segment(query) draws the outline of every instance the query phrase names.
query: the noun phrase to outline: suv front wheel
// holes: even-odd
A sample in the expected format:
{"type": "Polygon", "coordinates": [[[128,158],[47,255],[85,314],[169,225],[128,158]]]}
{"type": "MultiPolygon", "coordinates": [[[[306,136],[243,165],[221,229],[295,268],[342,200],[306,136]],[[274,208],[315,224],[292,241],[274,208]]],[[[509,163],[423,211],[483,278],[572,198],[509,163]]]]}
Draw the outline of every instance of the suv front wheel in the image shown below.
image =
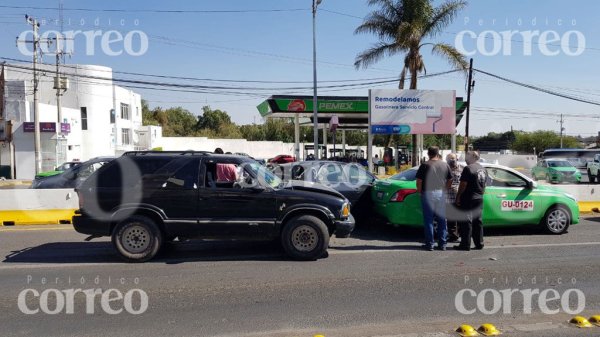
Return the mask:
{"type": "Polygon", "coordinates": [[[141,216],[131,216],[118,224],[113,231],[112,236],[112,243],[123,259],[129,262],[144,262],[150,260],[156,255],[162,245],[163,237],[161,231],[151,219],[141,216]]]}
{"type": "Polygon", "coordinates": [[[324,222],[320,219],[311,215],[301,215],[291,219],[285,226],[282,232],[282,245],[287,254],[293,258],[299,260],[315,260],[326,255],[330,237],[328,229],[324,222]]]}

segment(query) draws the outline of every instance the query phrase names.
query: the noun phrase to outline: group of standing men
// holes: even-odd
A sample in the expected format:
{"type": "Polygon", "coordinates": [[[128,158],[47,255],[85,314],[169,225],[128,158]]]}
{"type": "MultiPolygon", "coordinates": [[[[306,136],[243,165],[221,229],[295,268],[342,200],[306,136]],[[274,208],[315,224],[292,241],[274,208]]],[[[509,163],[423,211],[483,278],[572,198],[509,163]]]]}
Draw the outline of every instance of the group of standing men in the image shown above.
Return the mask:
{"type": "Polygon", "coordinates": [[[435,242],[434,237],[434,220],[437,225],[436,235],[438,244],[437,249],[446,250],[447,242],[460,242],[454,249],[467,251],[471,250],[471,239],[474,243],[474,249],[484,249],[482,219],[483,196],[487,179],[487,173],[484,167],[479,164],[479,153],[472,151],[467,152],[465,156],[466,165],[462,170],[459,165],[455,154],[449,154],[444,162],[441,157],[439,148],[434,146],[428,149],[429,160],[421,164],[417,172],[417,192],[420,192],[424,220],[425,240],[424,249],[433,251],[435,242]]]}

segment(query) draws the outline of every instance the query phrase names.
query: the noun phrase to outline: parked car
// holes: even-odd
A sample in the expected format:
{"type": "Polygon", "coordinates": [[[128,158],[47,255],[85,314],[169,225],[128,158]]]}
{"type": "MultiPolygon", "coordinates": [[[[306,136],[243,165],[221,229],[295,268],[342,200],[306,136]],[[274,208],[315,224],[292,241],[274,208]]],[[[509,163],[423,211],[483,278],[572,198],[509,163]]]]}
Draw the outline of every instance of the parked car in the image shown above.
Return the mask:
{"type": "Polygon", "coordinates": [[[571,182],[576,183],[581,182],[582,175],[576,167],[568,161],[564,159],[544,159],[539,161],[537,165],[531,169],[533,180],[544,179],[551,183],[571,182]]]}
{"type": "Polygon", "coordinates": [[[597,181],[600,182],[600,154],[596,154],[593,159],[593,161],[588,162],[587,165],[587,170],[588,178],[590,183],[593,183],[597,181]]]}
{"type": "Polygon", "coordinates": [[[186,151],[182,152],[129,152],[97,171],[76,190],[80,201],[80,207],[73,219],[75,231],[93,236],[110,236],[117,252],[127,261],[136,262],[146,261],[154,257],[165,241],[172,241],[176,238],[212,238],[266,240],[279,240],[287,254],[293,258],[303,260],[313,260],[326,255],[330,236],[348,237],[354,228],[354,219],[350,212],[350,203],[344,196],[334,190],[318,184],[285,184],[276,176],[255,161],[239,156],[186,151]]]}
{"type": "Polygon", "coordinates": [[[276,157],[269,159],[268,163],[273,164],[282,164],[294,162],[296,161],[296,158],[294,156],[288,155],[277,155],[276,157]]]}
{"type": "Polygon", "coordinates": [[[35,178],[30,188],[40,189],[75,188],[89,177],[93,173],[105,164],[115,159],[115,157],[97,157],[72,167],[59,174],[46,177],[35,178]]]}
{"type": "Polygon", "coordinates": [[[59,174],[63,172],[72,167],[78,166],[82,163],[78,161],[69,161],[71,162],[66,162],[55,168],[55,170],[42,172],[37,174],[34,179],[44,178],[42,177],[47,177],[59,174]]]}
{"type": "MultiPolygon", "coordinates": [[[[500,226],[531,225],[539,225],[549,233],[558,234],[564,234],[571,224],[577,224],[579,220],[579,208],[575,197],[552,187],[539,185],[524,175],[510,168],[493,164],[483,164],[488,173],[489,179],[484,195],[483,222],[485,227],[500,226]]],[[[384,217],[393,225],[419,227],[423,226],[423,218],[420,197],[416,189],[416,177],[417,167],[402,172],[387,179],[375,182],[372,194],[376,212],[384,217]]]]}
{"type": "Polygon", "coordinates": [[[274,166],[271,170],[285,182],[292,180],[297,181],[303,181],[317,183],[330,187],[344,195],[351,202],[352,208],[352,213],[359,223],[369,217],[372,211],[372,206],[371,191],[373,184],[376,180],[375,176],[363,168],[363,166],[356,163],[347,163],[321,160],[313,161],[304,161],[274,166]]]}

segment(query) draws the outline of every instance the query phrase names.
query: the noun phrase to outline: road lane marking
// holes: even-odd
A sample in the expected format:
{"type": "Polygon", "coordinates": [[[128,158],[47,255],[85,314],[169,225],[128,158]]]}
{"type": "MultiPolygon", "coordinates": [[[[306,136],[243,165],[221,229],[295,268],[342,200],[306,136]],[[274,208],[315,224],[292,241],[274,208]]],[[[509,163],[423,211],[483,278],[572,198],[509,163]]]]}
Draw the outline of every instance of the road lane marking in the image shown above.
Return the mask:
{"type": "MultiPolygon", "coordinates": [[[[374,246],[374,249],[350,250],[337,250],[336,247],[330,247],[329,254],[337,255],[344,254],[373,253],[405,252],[420,251],[421,244],[416,244],[413,249],[399,248],[401,249],[387,248],[381,248],[374,246]]],[[[519,248],[527,248],[550,247],[580,246],[591,246],[600,245],[600,242],[583,242],[579,243],[556,243],[534,244],[511,245],[493,246],[485,246],[484,251],[488,249],[496,249],[519,248]]],[[[447,252],[454,251],[450,246],[447,252]]],[[[351,248],[351,246],[342,246],[345,248],[351,248]]]]}
{"type": "MultiPolygon", "coordinates": [[[[72,267],[113,266],[128,266],[128,263],[116,261],[110,262],[77,262],[71,263],[67,262],[61,263],[30,263],[20,264],[16,262],[3,262],[0,266],[0,270],[21,269],[50,268],[55,268],[59,267],[66,268],[72,267]]],[[[558,247],[573,246],[599,246],[600,242],[584,242],[580,243],[558,243],[521,245],[499,246],[486,246],[484,250],[491,249],[518,248],[558,247]]],[[[252,255],[234,255],[220,256],[218,255],[212,256],[207,260],[196,261],[193,256],[186,258],[178,258],[174,260],[185,262],[215,262],[219,260],[212,260],[224,257],[229,259],[225,262],[229,262],[253,258],[259,258],[278,257],[278,254],[266,254],[260,255],[254,254],[252,255]]],[[[408,252],[415,251],[420,252],[420,249],[388,249],[358,250],[349,250],[345,251],[335,250],[335,246],[330,248],[329,255],[359,254],[408,252]]],[[[166,264],[171,260],[167,258],[168,259],[154,262],[166,264]]],[[[415,245],[414,248],[420,248],[420,245],[415,245]]],[[[463,252],[456,252],[460,254],[463,252]]],[[[448,253],[449,251],[442,253],[448,253]]]]}

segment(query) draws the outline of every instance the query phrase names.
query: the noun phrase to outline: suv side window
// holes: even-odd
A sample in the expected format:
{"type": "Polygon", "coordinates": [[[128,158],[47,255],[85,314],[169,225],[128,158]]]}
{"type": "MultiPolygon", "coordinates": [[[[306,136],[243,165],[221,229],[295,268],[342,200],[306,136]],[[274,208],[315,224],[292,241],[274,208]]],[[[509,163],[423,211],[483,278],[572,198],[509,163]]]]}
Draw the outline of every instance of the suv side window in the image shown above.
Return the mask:
{"type": "Polygon", "coordinates": [[[122,157],[112,162],[110,166],[100,172],[97,179],[97,185],[100,187],[133,187],[139,184],[144,177],[154,173],[166,165],[172,160],[171,158],[151,157],[122,157]],[[131,169],[131,164],[139,170],[131,169]],[[123,163],[123,161],[128,161],[127,163],[123,163]]]}
{"type": "Polygon", "coordinates": [[[199,164],[199,160],[195,158],[179,168],[169,177],[166,180],[161,187],[167,188],[176,189],[198,189],[199,164]]]}
{"type": "Polygon", "coordinates": [[[244,176],[243,169],[239,164],[223,160],[211,160],[206,163],[206,170],[204,180],[204,186],[208,188],[232,188],[241,182],[244,176]]]}

